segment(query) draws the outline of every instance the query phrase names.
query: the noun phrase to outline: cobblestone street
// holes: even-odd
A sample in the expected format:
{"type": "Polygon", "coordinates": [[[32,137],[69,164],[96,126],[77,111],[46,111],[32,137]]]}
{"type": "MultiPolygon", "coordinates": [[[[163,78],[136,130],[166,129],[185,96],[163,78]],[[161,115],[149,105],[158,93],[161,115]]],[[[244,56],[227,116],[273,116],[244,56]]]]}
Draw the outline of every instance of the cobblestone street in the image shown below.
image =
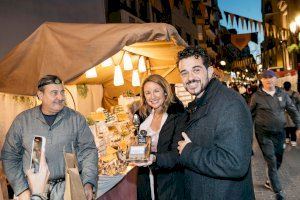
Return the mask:
{"type": "MultiPolygon", "coordinates": [[[[287,200],[300,200],[300,146],[294,147],[287,145],[284,156],[283,162],[279,172],[280,179],[282,184],[284,193],[287,200]]],[[[255,190],[255,195],[257,200],[271,200],[275,199],[274,193],[268,189],[263,186],[266,180],[266,166],[260,149],[258,145],[256,140],[254,139],[253,149],[254,151],[254,155],[252,161],[253,182],[255,190]]]]}

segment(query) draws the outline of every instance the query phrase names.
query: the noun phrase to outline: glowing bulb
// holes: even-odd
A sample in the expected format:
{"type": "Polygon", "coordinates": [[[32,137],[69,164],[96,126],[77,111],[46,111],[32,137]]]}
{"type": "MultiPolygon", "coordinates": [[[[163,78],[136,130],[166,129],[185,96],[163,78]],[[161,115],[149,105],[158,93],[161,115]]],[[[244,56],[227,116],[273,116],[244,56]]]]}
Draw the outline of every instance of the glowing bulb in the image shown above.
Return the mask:
{"type": "Polygon", "coordinates": [[[225,64],[227,63],[223,60],[219,62],[221,63],[220,64],[223,66],[227,65],[225,64]]]}
{"type": "Polygon", "coordinates": [[[289,28],[290,26],[290,31],[293,33],[295,33],[297,28],[297,26],[296,22],[291,22],[289,28]]]}
{"type": "Polygon", "coordinates": [[[300,16],[297,16],[295,19],[297,25],[300,26],[300,16]]]}

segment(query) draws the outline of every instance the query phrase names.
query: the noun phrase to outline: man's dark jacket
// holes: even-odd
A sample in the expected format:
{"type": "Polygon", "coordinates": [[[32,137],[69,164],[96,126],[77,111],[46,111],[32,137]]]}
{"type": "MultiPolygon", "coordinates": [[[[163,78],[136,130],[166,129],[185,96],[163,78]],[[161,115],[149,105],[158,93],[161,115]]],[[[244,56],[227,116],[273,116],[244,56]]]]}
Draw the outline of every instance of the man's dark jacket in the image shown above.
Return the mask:
{"type": "Polygon", "coordinates": [[[260,89],[251,97],[250,106],[251,111],[255,122],[256,132],[257,130],[270,131],[274,131],[274,132],[283,130],[286,122],[286,119],[284,113],[286,109],[291,117],[297,128],[300,129],[300,117],[298,111],[288,94],[281,89],[277,87],[274,96],[269,95],[261,89],[260,89]]]}
{"type": "Polygon", "coordinates": [[[221,82],[216,79],[212,79],[202,97],[196,100],[189,105],[190,112],[185,114],[183,121],[187,120],[182,130],[186,132],[192,142],[186,145],[180,157],[180,162],[185,168],[185,191],[186,199],[201,199],[205,200],[212,199],[241,200],[254,199],[251,169],[252,137],[252,121],[250,112],[246,103],[240,94],[231,89],[226,88],[221,82]]]}

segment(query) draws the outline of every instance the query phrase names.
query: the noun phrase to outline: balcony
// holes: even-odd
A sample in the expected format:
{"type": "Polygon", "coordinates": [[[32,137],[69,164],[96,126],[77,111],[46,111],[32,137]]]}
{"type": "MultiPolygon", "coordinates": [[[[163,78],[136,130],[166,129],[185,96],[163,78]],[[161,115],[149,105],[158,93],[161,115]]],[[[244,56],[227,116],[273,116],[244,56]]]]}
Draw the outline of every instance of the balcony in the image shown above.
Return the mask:
{"type": "Polygon", "coordinates": [[[123,10],[129,13],[135,17],[136,18],[137,18],[141,19],[137,21],[150,22],[150,19],[148,15],[148,11],[147,6],[140,5],[139,9],[138,11],[134,3],[133,4],[132,2],[130,7],[125,4],[127,3],[120,2],[120,10],[123,10]]]}
{"type": "Polygon", "coordinates": [[[207,52],[210,57],[215,59],[218,54],[210,47],[208,47],[207,50],[207,52]]]}
{"type": "Polygon", "coordinates": [[[144,23],[144,21],[137,17],[133,15],[129,12],[123,9],[121,9],[120,12],[121,19],[121,23],[144,23]]]}
{"type": "Polygon", "coordinates": [[[205,19],[201,18],[197,18],[196,21],[196,25],[204,25],[205,23],[205,19]]]}
{"type": "Polygon", "coordinates": [[[210,56],[215,58],[217,56],[218,52],[218,47],[211,41],[207,40],[206,42],[207,46],[207,51],[210,56]]]}
{"type": "Polygon", "coordinates": [[[203,41],[204,39],[203,29],[202,25],[198,25],[196,26],[197,28],[197,32],[198,40],[203,41]]]}
{"type": "Polygon", "coordinates": [[[210,24],[209,25],[205,25],[205,30],[206,34],[211,40],[215,40],[216,38],[215,28],[210,24]]]}
{"type": "Polygon", "coordinates": [[[126,3],[120,2],[120,9],[122,9],[135,16],[137,16],[137,13],[136,8],[134,3],[131,4],[131,7],[127,6],[126,3]]]}

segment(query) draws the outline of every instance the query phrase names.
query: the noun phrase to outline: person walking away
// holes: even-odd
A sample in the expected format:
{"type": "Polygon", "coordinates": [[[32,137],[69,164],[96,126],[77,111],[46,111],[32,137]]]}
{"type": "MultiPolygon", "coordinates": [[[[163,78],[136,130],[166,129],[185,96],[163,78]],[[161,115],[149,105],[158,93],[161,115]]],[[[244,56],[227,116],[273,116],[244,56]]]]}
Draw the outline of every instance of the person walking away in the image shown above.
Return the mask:
{"type": "MultiPolygon", "coordinates": [[[[286,123],[285,129],[286,133],[286,141],[287,145],[289,142],[293,147],[297,146],[297,142],[296,129],[297,129],[291,118],[288,114],[287,111],[285,111],[286,123]]],[[[300,96],[298,92],[291,90],[291,84],[289,81],[285,81],[287,82],[284,82],[283,87],[284,89],[288,94],[291,99],[299,112],[300,106],[300,96]]]]}

